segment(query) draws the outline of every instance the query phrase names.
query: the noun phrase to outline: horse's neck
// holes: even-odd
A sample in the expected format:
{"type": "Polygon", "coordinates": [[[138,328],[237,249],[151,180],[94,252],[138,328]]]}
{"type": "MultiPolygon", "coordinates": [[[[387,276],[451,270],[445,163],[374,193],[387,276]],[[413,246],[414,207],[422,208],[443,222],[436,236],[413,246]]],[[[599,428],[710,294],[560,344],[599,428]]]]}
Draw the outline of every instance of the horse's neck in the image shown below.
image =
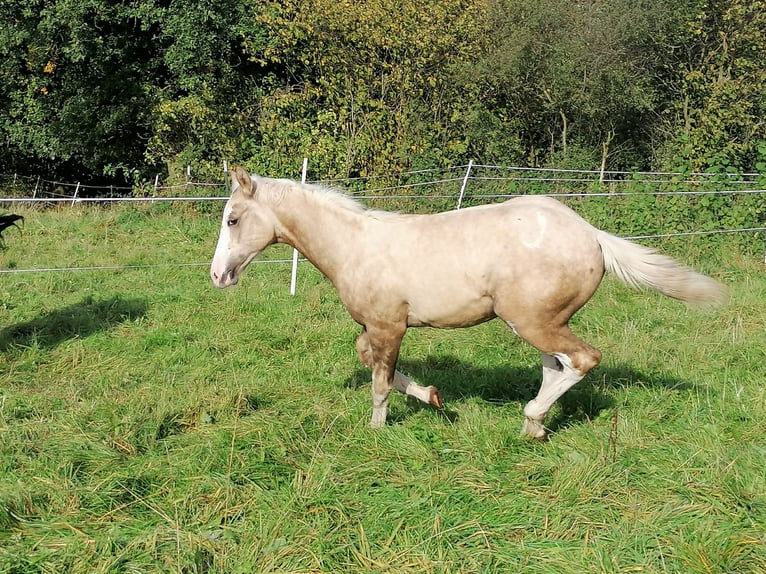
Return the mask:
{"type": "Polygon", "coordinates": [[[336,271],[354,249],[359,240],[358,233],[365,214],[348,209],[341,204],[317,196],[322,191],[314,192],[301,186],[296,186],[286,192],[279,202],[274,205],[273,210],[279,221],[278,240],[282,243],[287,243],[299,251],[321,271],[332,280],[336,271]]]}

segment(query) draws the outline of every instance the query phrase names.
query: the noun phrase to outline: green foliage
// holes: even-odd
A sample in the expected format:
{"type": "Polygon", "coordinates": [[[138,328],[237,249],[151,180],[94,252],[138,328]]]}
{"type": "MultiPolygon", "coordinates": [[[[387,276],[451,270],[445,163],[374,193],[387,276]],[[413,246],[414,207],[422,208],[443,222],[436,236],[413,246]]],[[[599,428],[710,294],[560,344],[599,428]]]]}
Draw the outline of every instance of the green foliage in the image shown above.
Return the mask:
{"type": "MultiPolygon", "coordinates": [[[[487,114],[493,115],[507,131],[519,133],[524,153],[510,161],[565,167],[569,155],[574,155],[581,168],[596,168],[603,158],[616,170],[633,165],[648,167],[646,148],[655,136],[657,108],[674,96],[663,92],[662,77],[669,44],[678,40],[676,31],[684,25],[686,15],[699,3],[693,0],[672,5],[644,4],[626,1],[601,3],[574,3],[563,0],[532,2],[525,0],[497,0],[489,4],[489,22],[481,64],[477,69],[466,72],[482,84],[481,104],[487,114]]],[[[502,132],[485,140],[481,139],[475,144],[493,146],[502,132]]],[[[503,161],[503,157],[491,157],[491,161],[503,161]]]]}
{"type": "Polygon", "coordinates": [[[148,133],[148,114],[152,106],[152,87],[156,85],[159,62],[152,47],[155,12],[125,4],[109,4],[92,0],[61,0],[53,3],[2,2],[0,10],[3,31],[0,36],[0,92],[7,103],[0,115],[0,125],[13,155],[39,162],[71,162],[97,173],[122,168],[129,174],[143,165],[143,143],[148,133]]]}
{"type": "Polygon", "coordinates": [[[679,90],[673,108],[678,116],[673,124],[679,139],[678,159],[695,171],[724,168],[740,171],[754,170],[764,156],[759,149],[766,140],[766,127],[761,120],[766,112],[766,68],[763,57],[766,34],[766,4],[762,1],[722,0],[707,3],[688,23],[687,48],[691,56],[678,64],[682,73],[679,90]]]}
{"type": "Polygon", "coordinates": [[[764,157],[757,149],[766,139],[762,118],[766,110],[764,1],[727,0],[662,3],[505,0],[400,0],[248,2],[232,0],[184,3],[159,1],[108,3],[98,0],[58,0],[46,2],[3,1],[0,7],[0,170],[69,172],[76,181],[103,174],[139,184],[160,172],[172,182],[179,180],[182,166],[195,165],[196,173],[216,173],[223,159],[275,175],[297,175],[303,157],[310,157],[315,176],[326,178],[377,174],[466,163],[469,158],[484,163],[612,169],[677,169],[699,172],[724,164],[739,172],[757,170],[764,157]]]}
{"type": "Polygon", "coordinates": [[[465,143],[454,127],[460,91],[450,81],[449,69],[453,66],[471,59],[471,46],[476,34],[476,6],[471,2],[447,0],[402,3],[389,0],[338,3],[324,0],[280,4],[280,8],[260,9],[255,16],[272,38],[249,56],[269,68],[285,67],[288,73],[272,74],[274,85],[270,98],[265,98],[257,118],[252,118],[252,162],[280,171],[286,163],[299,161],[304,156],[312,157],[312,169],[326,177],[383,173],[407,167],[440,166],[459,159],[465,151],[465,143]]]}

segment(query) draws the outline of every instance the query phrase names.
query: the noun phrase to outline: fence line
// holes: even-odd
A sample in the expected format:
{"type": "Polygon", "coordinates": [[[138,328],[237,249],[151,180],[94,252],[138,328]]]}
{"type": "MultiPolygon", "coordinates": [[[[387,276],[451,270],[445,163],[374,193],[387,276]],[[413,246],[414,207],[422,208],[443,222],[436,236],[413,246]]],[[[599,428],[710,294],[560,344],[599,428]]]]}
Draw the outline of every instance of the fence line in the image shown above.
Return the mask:
{"type": "MultiPolygon", "coordinates": [[[[146,197],[82,197],[60,196],[58,197],[0,197],[0,203],[20,204],[25,203],[68,203],[72,205],[90,203],[138,203],[227,201],[229,196],[196,196],[146,197]]],[[[617,191],[597,192],[580,192],[536,193],[533,195],[560,198],[614,197],[660,196],[698,196],[707,195],[766,194],[766,189],[730,189],[724,190],[651,191],[641,191],[621,192],[617,191]]],[[[407,189],[421,186],[463,181],[463,177],[449,180],[372,189],[365,192],[349,193],[357,200],[404,199],[445,199],[456,198],[456,195],[404,195],[400,194],[384,195],[369,195],[381,191],[393,191],[397,189],[407,189]]],[[[473,199],[497,199],[518,197],[531,194],[523,193],[478,193],[464,195],[473,199]]],[[[469,177],[468,180],[480,180],[483,178],[469,177]]]]}
{"type": "MultiPolygon", "coordinates": [[[[210,266],[209,262],[201,263],[175,263],[132,265],[117,265],[65,267],[60,267],[17,269],[0,269],[0,274],[15,274],[36,273],[59,272],[100,271],[118,271],[161,268],[176,268],[199,267],[210,266]]],[[[252,264],[281,264],[290,263],[291,259],[274,259],[272,260],[257,260],[252,262],[252,264]]],[[[305,259],[299,259],[303,262],[308,261],[305,259]]]]}
{"type": "MultiPolygon", "coordinates": [[[[57,272],[102,271],[120,271],[159,268],[177,268],[210,266],[210,262],[200,263],[171,263],[136,265],[121,265],[45,268],[9,269],[0,269],[0,274],[15,274],[57,272]]],[[[751,227],[738,229],[718,230],[647,235],[623,236],[624,239],[631,240],[662,239],[677,237],[682,237],[737,233],[744,232],[766,232],[766,227],[751,227]]],[[[299,258],[266,260],[256,259],[250,265],[270,264],[305,263],[307,259],[300,257],[299,258]]],[[[295,286],[291,280],[291,294],[294,294],[295,286]]]]}
{"type": "MultiPolygon", "coordinates": [[[[595,183],[602,184],[620,184],[641,183],[668,184],[696,186],[706,182],[724,180],[730,185],[752,185],[763,175],[755,173],[735,174],[705,173],[689,173],[654,171],[643,172],[584,170],[475,164],[471,161],[465,165],[359,177],[317,180],[308,182],[329,185],[342,185],[379,180],[399,180],[440,173],[456,173],[455,177],[441,177],[428,181],[380,187],[368,191],[383,191],[444,184],[465,180],[462,174],[488,170],[499,172],[507,172],[514,175],[504,176],[471,175],[468,179],[478,181],[511,181],[577,184],[595,183]],[[547,177],[541,177],[542,174],[551,174],[547,177]]],[[[27,180],[31,188],[34,181],[35,197],[42,186],[51,186],[54,191],[44,192],[54,196],[73,198],[55,192],[56,188],[79,188],[79,194],[89,191],[114,192],[133,192],[134,186],[104,186],[62,182],[31,176],[14,175],[9,185],[17,185],[19,180],[27,180]]],[[[225,181],[213,182],[193,181],[188,167],[186,183],[159,186],[157,177],[154,184],[145,183],[157,193],[191,188],[224,187],[225,181]]],[[[177,198],[158,198],[158,200],[184,200],[177,198]]]]}
{"type": "Polygon", "coordinates": [[[6,198],[0,197],[0,203],[9,203],[13,204],[30,203],[68,203],[72,205],[88,203],[135,203],[144,202],[148,203],[171,202],[193,202],[216,201],[224,201],[228,200],[228,196],[197,196],[191,197],[187,196],[165,197],[79,197],[75,198],[71,197],[59,196],[60,197],[42,198],[6,198]]]}
{"type": "MultiPolygon", "coordinates": [[[[432,180],[384,186],[348,193],[358,200],[405,199],[452,199],[457,201],[457,209],[461,208],[464,199],[483,200],[506,199],[528,194],[516,193],[466,193],[468,182],[532,182],[566,184],[671,184],[694,186],[713,183],[723,174],[685,174],[670,172],[637,172],[580,170],[549,168],[527,168],[511,166],[495,166],[476,164],[471,161],[466,165],[413,171],[395,174],[312,181],[308,183],[333,184],[355,183],[394,179],[399,180],[421,176],[432,176],[432,180]],[[457,194],[414,195],[394,194],[382,195],[380,193],[456,184],[463,182],[457,194]],[[483,169],[514,173],[508,177],[482,174],[483,169]],[[459,171],[453,178],[442,175],[459,171]],[[537,177],[515,174],[539,174],[537,177]],[[678,177],[682,180],[661,179],[678,177]],[[553,177],[538,177],[544,174],[553,177]]],[[[81,197],[86,190],[134,191],[130,187],[71,184],[41,179],[37,176],[32,197],[0,197],[0,203],[18,204],[25,203],[67,203],[71,205],[91,203],[109,204],[118,203],[194,202],[225,201],[227,196],[196,196],[144,197],[123,196],[117,197],[81,197]],[[75,187],[73,197],[47,191],[53,197],[40,197],[40,186],[48,184],[58,188],[75,187]]],[[[649,196],[692,196],[765,194],[766,190],[749,187],[742,189],[667,191],[651,190],[643,191],[609,191],[546,193],[534,194],[562,198],[649,196]]],[[[109,271],[181,267],[202,267],[210,263],[169,263],[162,264],[16,269],[0,269],[0,274],[88,271],[109,271]]],[[[637,240],[766,231],[766,227],[747,228],[630,236],[625,239],[637,240]]],[[[191,172],[189,167],[186,184],[159,186],[157,177],[152,188],[156,191],[209,187],[226,188],[226,181],[215,183],[190,181],[191,172]]],[[[752,186],[757,182],[741,178],[760,179],[760,174],[739,174],[720,182],[732,187],[738,185],[752,186]]],[[[292,260],[259,260],[253,263],[262,264],[292,262],[291,293],[295,294],[296,274],[298,257],[295,251],[292,260]]],[[[301,181],[306,181],[307,162],[305,158],[301,181]]],[[[19,179],[14,173],[14,184],[19,179]]],[[[26,177],[31,181],[36,178],[26,177]]]]}
{"type": "Polygon", "coordinates": [[[681,232],[662,234],[646,235],[624,236],[624,239],[632,240],[651,239],[666,238],[679,237],[696,236],[745,232],[755,232],[766,231],[766,227],[752,227],[748,228],[721,230],[701,231],[687,232],[681,232]]]}

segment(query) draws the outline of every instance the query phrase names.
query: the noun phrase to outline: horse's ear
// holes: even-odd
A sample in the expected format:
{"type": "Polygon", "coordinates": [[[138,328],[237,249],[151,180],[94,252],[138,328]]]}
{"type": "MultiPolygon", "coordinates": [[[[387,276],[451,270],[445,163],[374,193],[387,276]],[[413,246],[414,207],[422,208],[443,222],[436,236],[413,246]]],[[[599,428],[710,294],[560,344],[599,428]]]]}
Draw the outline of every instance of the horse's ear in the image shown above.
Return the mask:
{"type": "Polygon", "coordinates": [[[255,187],[250,175],[243,167],[238,166],[231,170],[230,169],[230,174],[232,181],[238,183],[238,189],[243,193],[250,196],[254,195],[255,187]]]}

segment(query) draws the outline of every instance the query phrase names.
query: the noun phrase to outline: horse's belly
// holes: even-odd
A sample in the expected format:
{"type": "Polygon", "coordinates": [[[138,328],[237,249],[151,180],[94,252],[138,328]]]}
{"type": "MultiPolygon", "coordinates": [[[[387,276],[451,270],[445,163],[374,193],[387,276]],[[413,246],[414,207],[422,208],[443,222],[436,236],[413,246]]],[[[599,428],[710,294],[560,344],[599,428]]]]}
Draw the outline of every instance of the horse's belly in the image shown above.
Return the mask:
{"type": "Polygon", "coordinates": [[[408,311],[408,326],[415,327],[455,328],[475,325],[486,321],[495,317],[493,299],[487,295],[464,298],[456,296],[441,296],[437,291],[427,297],[409,302],[408,311]]]}

